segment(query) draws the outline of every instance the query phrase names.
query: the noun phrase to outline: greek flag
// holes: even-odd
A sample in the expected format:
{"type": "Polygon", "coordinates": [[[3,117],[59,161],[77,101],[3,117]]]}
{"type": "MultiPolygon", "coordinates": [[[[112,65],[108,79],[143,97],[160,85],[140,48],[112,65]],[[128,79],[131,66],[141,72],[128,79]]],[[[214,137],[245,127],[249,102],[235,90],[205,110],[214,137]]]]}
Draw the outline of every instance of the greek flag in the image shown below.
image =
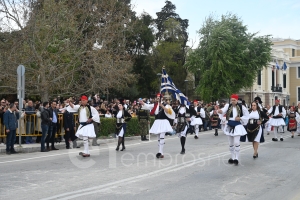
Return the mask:
{"type": "Polygon", "coordinates": [[[288,68],[285,62],[284,62],[283,66],[283,70],[286,70],[288,68]]]}
{"type": "Polygon", "coordinates": [[[165,69],[162,70],[161,87],[161,93],[164,93],[168,91],[169,93],[173,94],[173,97],[180,101],[180,104],[190,105],[189,104],[187,97],[179,90],[176,87],[172,80],[168,75],[165,70],[165,69]]]}
{"type": "Polygon", "coordinates": [[[280,68],[276,59],[276,67],[278,71],[280,68]]]}

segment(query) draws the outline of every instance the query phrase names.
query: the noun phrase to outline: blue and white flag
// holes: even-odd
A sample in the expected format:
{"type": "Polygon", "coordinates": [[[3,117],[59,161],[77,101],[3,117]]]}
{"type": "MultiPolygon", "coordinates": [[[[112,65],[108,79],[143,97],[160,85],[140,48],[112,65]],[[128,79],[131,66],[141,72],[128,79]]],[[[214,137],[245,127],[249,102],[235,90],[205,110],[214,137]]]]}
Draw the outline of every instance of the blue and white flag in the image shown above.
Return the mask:
{"type": "Polygon", "coordinates": [[[276,59],[276,69],[279,70],[280,68],[276,59]]]}
{"type": "Polygon", "coordinates": [[[178,89],[176,87],[172,80],[168,75],[165,70],[165,69],[162,70],[161,87],[161,93],[163,92],[167,92],[172,93],[175,98],[180,101],[180,104],[190,105],[189,104],[187,97],[178,89]]]}
{"type": "Polygon", "coordinates": [[[283,66],[283,70],[287,70],[288,67],[287,66],[285,62],[284,62],[283,66]]]}

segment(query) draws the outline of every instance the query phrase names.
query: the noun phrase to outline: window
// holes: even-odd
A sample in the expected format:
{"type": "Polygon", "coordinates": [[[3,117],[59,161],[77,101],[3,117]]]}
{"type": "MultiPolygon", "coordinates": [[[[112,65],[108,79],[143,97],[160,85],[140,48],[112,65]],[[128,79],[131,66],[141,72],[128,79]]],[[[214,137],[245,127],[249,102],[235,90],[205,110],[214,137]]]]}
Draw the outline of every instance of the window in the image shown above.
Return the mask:
{"type": "Polygon", "coordinates": [[[298,78],[300,78],[300,67],[298,67],[298,78]]]}
{"type": "Polygon", "coordinates": [[[297,98],[299,102],[300,100],[300,87],[296,88],[298,89],[297,97],[298,96],[297,98]]]}
{"type": "Polygon", "coordinates": [[[295,49],[292,49],[292,57],[295,57],[295,49]]]}
{"type": "Polygon", "coordinates": [[[258,73],[257,80],[257,84],[260,85],[261,85],[261,70],[259,70],[258,73]]]}
{"type": "Polygon", "coordinates": [[[286,74],[283,74],[283,88],[286,88],[286,74]]]}

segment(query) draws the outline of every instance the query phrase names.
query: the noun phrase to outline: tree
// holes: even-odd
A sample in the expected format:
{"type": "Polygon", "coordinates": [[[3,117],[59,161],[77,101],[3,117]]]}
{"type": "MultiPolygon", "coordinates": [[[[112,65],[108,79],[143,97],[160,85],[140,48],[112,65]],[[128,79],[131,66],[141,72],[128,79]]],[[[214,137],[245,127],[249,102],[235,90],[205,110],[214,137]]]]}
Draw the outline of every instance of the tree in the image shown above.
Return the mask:
{"type": "Polygon", "coordinates": [[[257,71],[267,66],[268,63],[271,59],[271,41],[268,36],[256,36],[258,33],[247,33],[247,26],[243,24],[242,20],[234,14],[227,14],[222,16],[220,20],[211,15],[206,19],[202,27],[199,31],[200,41],[198,48],[188,55],[186,66],[193,73],[200,71],[200,80],[199,85],[196,89],[197,93],[206,101],[216,100],[222,97],[228,97],[230,94],[239,92],[242,88],[252,86],[257,74],[257,71]]]}
{"type": "Polygon", "coordinates": [[[179,15],[175,12],[177,7],[170,1],[166,1],[164,6],[161,11],[156,13],[158,17],[155,19],[157,31],[156,35],[157,43],[153,50],[153,67],[156,72],[160,72],[163,66],[165,66],[166,70],[178,87],[179,89],[184,90],[184,81],[186,78],[187,72],[184,66],[186,54],[186,44],[188,40],[188,32],[187,34],[188,20],[186,19],[181,19],[179,15]]]}
{"type": "MultiPolygon", "coordinates": [[[[0,53],[0,70],[8,72],[4,75],[9,76],[8,80],[16,80],[16,69],[19,64],[25,65],[26,69],[26,90],[27,94],[39,94],[44,101],[49,99],[49,95],[54,95],[58,94],[62,95],[79,94],[101,90],[106,91],[111,88],[118,90],[122,90],[130,84],[134,82],[132,71],[132,59],[127,50],[126,43],[126,32],[132,30],[131,26],[127,26],[132,16],[129,0],[76,0],[72,1],[68,0],[22,0],[17,2],[13,0],[0,0],[0,15],[5,17],[0,20],[1,29],[10,42],[2,42],[0,47],[6,51],[0,53]],[[17,34],[20,37],[12,37],[17,34]]],[[[11,87],[15,87],[16,83],[6,82],[4,86],[11,87]]],[[[2,73],[0,79],[5,78],[2,73]]]]}

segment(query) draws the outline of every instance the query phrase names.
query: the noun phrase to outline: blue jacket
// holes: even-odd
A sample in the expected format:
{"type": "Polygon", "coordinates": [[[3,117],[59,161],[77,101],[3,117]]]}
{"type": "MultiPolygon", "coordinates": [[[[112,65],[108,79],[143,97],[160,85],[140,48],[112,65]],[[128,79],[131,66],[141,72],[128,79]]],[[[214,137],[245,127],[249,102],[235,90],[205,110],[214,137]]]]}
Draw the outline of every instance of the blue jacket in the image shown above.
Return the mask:
{"type": "Polygon", "coordinates": [[[5,127],[8,130],[16,130],[18,127],[18,121],[17,121],[19,118],[19,113],[17,112],[12,112],[8,109],[4,114],[3,119],[5,127]]]}

